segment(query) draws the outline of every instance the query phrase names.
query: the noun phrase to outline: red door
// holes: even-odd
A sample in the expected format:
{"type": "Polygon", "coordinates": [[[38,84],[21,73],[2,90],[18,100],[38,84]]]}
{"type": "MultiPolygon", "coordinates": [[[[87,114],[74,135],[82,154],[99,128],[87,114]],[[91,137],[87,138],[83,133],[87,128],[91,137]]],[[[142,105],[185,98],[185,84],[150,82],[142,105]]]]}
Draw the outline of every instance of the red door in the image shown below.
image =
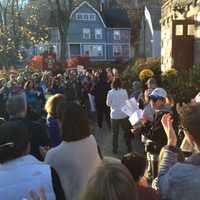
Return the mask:
{"type": "Polygon", "coordinates": [[[175,20],[173,23],[173,27],[172,46],[172,51],[173,63],[173,67],[177,69],[187,69],[193,66],[194,58],[194,20],[175,20]]]}

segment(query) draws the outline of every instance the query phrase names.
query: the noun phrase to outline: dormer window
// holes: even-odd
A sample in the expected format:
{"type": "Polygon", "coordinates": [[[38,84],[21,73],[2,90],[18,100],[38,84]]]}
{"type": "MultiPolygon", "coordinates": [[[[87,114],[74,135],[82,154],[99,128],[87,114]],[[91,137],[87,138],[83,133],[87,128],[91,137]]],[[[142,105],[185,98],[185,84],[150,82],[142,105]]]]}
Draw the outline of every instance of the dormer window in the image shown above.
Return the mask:
{"type": "Polygon", "coordinates": [[[96,15],[94,14],[90,14],[89,17],[90,17],[90,21],[96,21],[96,15]]]}
{"type": "Polygon", "coordinates": [[[76,20],[84,20],[82,18],[83,16],[81,14],[77,13],[76,16],[76,20]]]}
{"type": "Polygon", "coordinates": [[[120,38],[120,31],[118,30],[114,30],[113,35],[113,39],[116,40],[120,40],[121,36],[120,38]]]}
{"type": "Polygon", "coordinates": [[[88,21],[88,17],[90,17],[86,14],[84,14],[83,17],[84,20],[88,21]]]}
{"type": "Polygon", "coordinates": [[[76,20],[83,21],[96,21],[96,14],[90,13],[77,13],[76,16],[76,20]]]}

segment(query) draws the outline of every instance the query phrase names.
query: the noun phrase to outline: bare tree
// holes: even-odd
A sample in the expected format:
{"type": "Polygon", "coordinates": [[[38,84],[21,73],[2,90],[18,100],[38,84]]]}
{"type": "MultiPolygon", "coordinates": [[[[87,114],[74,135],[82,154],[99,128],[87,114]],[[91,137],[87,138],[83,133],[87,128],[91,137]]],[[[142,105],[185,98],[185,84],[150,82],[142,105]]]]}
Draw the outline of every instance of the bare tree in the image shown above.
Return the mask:
{"type": "Polygon", "coordinates": [[[0,13],[1,21],[0,21],[2,26],[5,28],[6,28],[7,24],[8,19],[7,21],[8,10],[10,6],[11,0],[3,0],[1,1],[0,2],[0,13]]]}
{"type": "Polygon", "coordinates": [[[64,62],[66,58],[67,48],[67,37],[68,29],[70,21],[70,17],[73,3],[73,0],[48,0],[48,2],[50,6],[52,14],[55,20],[59,31],[61,44],[61,61],[64,62]]]}

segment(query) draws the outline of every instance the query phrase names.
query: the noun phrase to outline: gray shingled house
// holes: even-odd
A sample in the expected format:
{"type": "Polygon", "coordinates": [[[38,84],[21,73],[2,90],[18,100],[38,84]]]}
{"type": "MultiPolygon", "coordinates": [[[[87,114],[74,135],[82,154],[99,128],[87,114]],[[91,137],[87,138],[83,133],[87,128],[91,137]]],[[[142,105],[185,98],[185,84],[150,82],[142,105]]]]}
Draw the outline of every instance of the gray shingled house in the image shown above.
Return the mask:
{"type": "MultiPolygon", "coordinates": [[[[124,9],[119,8],[107,9],[100,9],[98,10],[86,1],[84,1],[72,11],[70,18],[70,22],[69,27],[66,46],[67,46],[68,57],[74,57],[84,55],[88,55],[92,61],[115,61],[119,57],[123,57],[125,61],[131,58],[130,42],[131,34],[130,22],[127,13],[124,9]]],[[[51,38],[50,42],[54,47],[57,53],[59,54],[60,43],[59,39],[59,35],[58,31],[56,27],[51,27],[51,38]]]]}

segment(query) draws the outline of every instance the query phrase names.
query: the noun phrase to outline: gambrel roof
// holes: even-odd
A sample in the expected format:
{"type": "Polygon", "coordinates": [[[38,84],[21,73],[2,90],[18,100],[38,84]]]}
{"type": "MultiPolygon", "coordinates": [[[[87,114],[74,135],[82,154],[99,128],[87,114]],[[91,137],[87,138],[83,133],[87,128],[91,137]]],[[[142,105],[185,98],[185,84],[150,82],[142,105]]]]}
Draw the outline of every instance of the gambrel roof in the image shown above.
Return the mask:
{"type": "MultiPolygon", "coordinates": [[[[97,14],[101,21],[104,26],[104,27],[111,28],[131,28],[130,21],[127,13],[125,9],[121,8],[105,9],[101,12],[95,8],[90,4],[86,1],[83,2],[71,12],[70,18],[83,6],[87,5],[89,7],[97,14]]],[[[51,27],[57,27],[57,24],[56,19],[53,15],[53,13],[50,13],[49,21],[48,26],[51,27]]]]}
{"type": "Polygon", "coordinates": [[[86,1],[84,1],[77,7],[72,11],[71,16],[72,17],[82,6],[86,5],[92,9],[98,15],[104,26],[104,27],[113,28],[130,28],[130,21],[128,17],[128,15],[125,9],[118,8],[108,9],[104,10],[101,12],[96,9],[90,4],[86,1]]]}

